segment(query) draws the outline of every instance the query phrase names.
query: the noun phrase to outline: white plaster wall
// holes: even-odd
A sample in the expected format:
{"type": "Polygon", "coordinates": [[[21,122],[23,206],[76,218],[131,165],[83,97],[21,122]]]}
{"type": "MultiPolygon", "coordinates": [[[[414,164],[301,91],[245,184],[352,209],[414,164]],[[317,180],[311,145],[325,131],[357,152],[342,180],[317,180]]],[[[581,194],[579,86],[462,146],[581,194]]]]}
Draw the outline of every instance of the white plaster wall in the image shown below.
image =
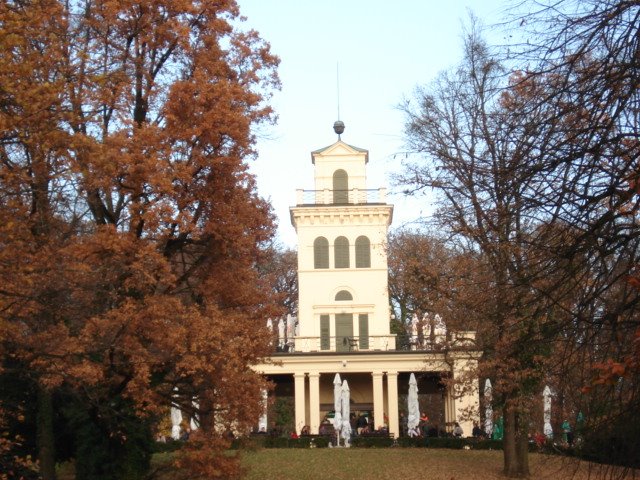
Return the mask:
{"type": "MultiPolygon", "coordinates": [[[[387,225],[390,219],[392,206],[316,207],[292,208],[292,215],[298,234],[299,314],[300,336],[320,336],[319,315],[326,313],[369,313],[369,335],[389,335],[389,325],[388,277],[386,247],[387,225]],[[355,240],[360,235],[368,236],[371,247],[371,268],[355,268],[355,240]],[[350,268],[334,269],[334,242],[338,236],[344,236],[349,240],[350,268]],[[314,239],[323,235],[329,242],[329,269],[314,269],[314,239]],[[335,301],[335,294],[341,290],[347,290],[353,295],[353,301],[335,301]],[[343,213],[336,216],[332,211],[339,208],[343,213]],[[309,216],[310,209],[317,213],[313,216],[309,216]]],[[[354,334],[357,335],[357,318],[354,318],[354,334]]],[[[335,329],[332,321],[330,336],[334,336],[335,329]]]]}
{"type": "Polygon", "coordinates": [[[366,189],[366,165],[367,153],[358,151],[351,148],[346,144],[340,141],[318,153],[313,154],[315,169],[314,173],[316,190],[329,189],[333,189],[333,175],[336,170],[341,169],[345,170],[349,176],[348,189],[366,189]]]}

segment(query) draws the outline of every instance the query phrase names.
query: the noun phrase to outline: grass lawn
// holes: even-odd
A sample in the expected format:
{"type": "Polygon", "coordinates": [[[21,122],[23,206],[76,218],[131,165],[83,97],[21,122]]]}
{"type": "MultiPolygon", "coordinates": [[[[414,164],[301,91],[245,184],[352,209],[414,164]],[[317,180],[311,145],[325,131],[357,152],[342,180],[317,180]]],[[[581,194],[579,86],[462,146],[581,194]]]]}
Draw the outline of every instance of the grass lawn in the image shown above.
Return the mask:
{"type": "MultiPolygon", "coordinates": [[[[434,480],[506,480],[501,474],[503,462],[502,451],[476,450],[424,449],[400,448],[370,449],[335,449],[265,449],[254,451],[228,452],[233,455],[240,454],[247,472],[245,480],[387,480],[423,479],[434,480]]],[[[547,479],[590,480],[620,478],[621,469],[614,472],[610,467],[590,467],[587,463],[564,457],[530,454],[531,479],[542,480],[547,479]]],[[[58,471],[58,480],[74,480],[73,466],[65,463],[58,471]]],[[[154,456],[153,464],[162,464],[170,458],[172,454],[159,454],[154,456]]],[[[161,475],[162,480],[172,480],[170,475],[161,475]]],[[[630,475],[625,478],[640,478],[638,471],[635,476],[630,475]]]]}
{"type": "MultiPolygon", "coordinates": [[[[252,452],[244,452],[242,463],[248,470],[246,480],[272,479],[285,480],[340,480],[363,479],[370,480],[395,479],[463,480],[504,479],[501,473],[503,462],[502,452],[465,450],[393,448],[381,449],[265,449],[252,452]]],[[[573,479],[599,478],[595,471],[590,472],[587,463],[578,464],[575,460],[537,454],[530,454],[531,479],[573,479]]]]}

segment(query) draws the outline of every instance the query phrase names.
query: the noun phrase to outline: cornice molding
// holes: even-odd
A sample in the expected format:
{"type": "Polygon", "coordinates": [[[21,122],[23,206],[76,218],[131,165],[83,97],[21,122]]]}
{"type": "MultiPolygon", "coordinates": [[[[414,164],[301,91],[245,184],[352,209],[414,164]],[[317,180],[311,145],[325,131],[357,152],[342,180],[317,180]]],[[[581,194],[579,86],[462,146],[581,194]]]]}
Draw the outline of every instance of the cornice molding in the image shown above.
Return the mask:
{"type": "Polygon", "coordinates": [[[389,205],[381,205],[377,206],[368,205],[362,206],[320,207],[291,207],[290,210],[293,227],[315,225],[366,225],[375,226],[377,225],[386,226],[390,225],[392,217],[393,206],[389,205]]]}

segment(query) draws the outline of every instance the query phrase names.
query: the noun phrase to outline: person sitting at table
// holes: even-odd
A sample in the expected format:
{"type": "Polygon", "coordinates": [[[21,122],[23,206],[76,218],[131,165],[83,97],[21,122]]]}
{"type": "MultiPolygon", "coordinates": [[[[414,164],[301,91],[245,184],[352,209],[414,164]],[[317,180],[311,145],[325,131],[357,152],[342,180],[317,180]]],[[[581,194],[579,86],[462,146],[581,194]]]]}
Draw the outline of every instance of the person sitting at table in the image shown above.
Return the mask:
{"type": "Polygon", "coordinates": [[[358,434],[362,434],[365,427],[368,427],[368,423],[367,418],[363,412],[357,419],[356,423],[357,431],[358,434]]]}
{"type": "Polygon", "coordinates": [[[306,436],[310,435],[310,428],[308,425],[304,425],[301,430],[300,436],[306,436]]]}

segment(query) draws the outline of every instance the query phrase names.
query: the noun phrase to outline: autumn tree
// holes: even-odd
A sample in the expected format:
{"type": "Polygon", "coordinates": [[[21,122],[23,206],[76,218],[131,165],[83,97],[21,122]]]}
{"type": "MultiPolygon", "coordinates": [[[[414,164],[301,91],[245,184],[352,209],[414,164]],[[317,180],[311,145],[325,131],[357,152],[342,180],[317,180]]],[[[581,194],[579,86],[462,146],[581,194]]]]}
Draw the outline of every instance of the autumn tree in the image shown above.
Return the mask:
{"type": "Polygon", "coordinates": [[[46,2],[3,2],[0,6],[0,324],[3,374],[18,377],[37,394],[24,400],[35,405],[40,476],[55,479],[52,415],[56,395],[73,399],[74,415],[95,444],[77,442],[77,478],[140,478],[148,467],[148,445],[137,442],[173,404],[199,418],[201,428],[175,461],[188,478],[228,478],[238,473],[233,458],[218,454],[225,443],[220,434],[231,426],[242,431],[254,421],[264,383],[249,367],[268,353],[263,313],[270,307],[268,290],[257,274],[263,245],[274,232],[269,205],[259,198],[246,163],[254,155],[255,127],[274,118],[266,101],[278,82],[275,70],[278,61],[255,32],[240,29],[236,2],[159,1],[46,2]],[[102,465],[91,464],[91,455],[104,454],[102,465]]]}
{"type": "Polygon", "coordinates": [[[298,289],[297,252],[276,243],[265,248],[265,261],[260,265],[259,270],[263,278],[272,289],[273,299],[279,308],[273,315],[280,316],[290,314],[296,317],[298,310],[298,289]]]}
{"type": "Polygon", "coordinates": [[[421,319],[425,313],[441,315],[451,330],[475,330],[482,336],[483,326],[483,317],[480,313],[484,306],[483,276],[484,268],[476,254],[435,235],[427,231],[401,229],[395,231],[389,236],[387,248],[389,272],[389,296],[396,319],[399,334],[406,334],[410,327],[409,323],[414,313],[421,319]]]}
{"type": "Polygon", "coordinates": [[[638,185],[640,149],[640,76],[636,65],[640,49],[640,7],[637,3],[615,0],[577,2],[566,0],[558,2],[540,2],[526,15],[519,15],[518,23],[525,31],[526,44],[514,46],[516,60],[527,62],[528,68],[520,84],[545,84],[529,107],[553,111],[561,134],[553,136],[545,151],[535,158],[547,180],[545,190],[554,192],[549,203],[561,199],[565,207],[549,210],[551,222],[573,225],[578,234],[560,250],[565,258],[582,257],[588,283],[572,310],[577,336],[583,342],[570,342],[575,363],[582,366],[587,393],[582,402],[593,404],[589,421],[595,433],[590,440],[601,438],[612,461],[624,463],[639,457],[638,450],[629,450],[640,432],[629,430],[630,419],[638,407],[638,380],[636,339],[640,330],[638,311],[638,293],[635,287],[640,247],[638,228],[640,201],[638,185]]]}
{"type": "Polygon", "coordinates": [[[464,61],[456,70],[442,74],[432,87],[418,90],[413,103],[410,99],[403,107],[407,116],[406,135],[409,149],[419,155],[417,161],[405,163],[405,172],[398,180],[413,191],[434,188],[440,195],[439,208],[435,214],[436,220],[453,237],[457,237],[480,255],[487,271],[482,287],[484,306],[482,313],[492,326],[486,339],[487,354],[483,362],[484,374],[494,380],[494,397],[502,407],[505,429],[504,457],[506,474],[515,477],[528,476],[527,441],[529,425],[529,399],[538,392],[543,377],[547,337],[552,328],[554,303],[534,290],[544,252],[532,248],[543,233],[536,219],[536,205],[524,200],[533,196],[538,184],[535,167],[529,162],[539,145],[533,140],[543,130],[536,121],[523,125],[519,113],[504,96],[508,75],[486,45],[473,30],[466,38],[464,61]]]}
{"type": "MultiPolygon", "coordinates": [[[[632,67],[637,43],[637,4],[611,1],[572,10],[576,2],[559,2],[545,12],[557,12],[557,5],[570,5],[560,16],[547,15],[538,52],[546,52],[541,65],[521,71],[505,71],[486,46],[471,34],[465,46],[465,60],[458,70],[444,75],[430,88],[416,92],[417,104],[406,103],[408,144],[424,160],[408,163],[402,182],[415,189],[434,188],[442,195],[436,218],[451,235],[466,239],[483,257],[493,275],[486,288],[493,310],[488,315],[496,327],[493,345],[503,361],[491,370],[491,362],[484,363],[500,380],[495,387],[502,395],[505,417],[505,472],[511,476],[526,476],[527,396],[536,394],[541,382],[554,378],[575,393],[585,370],[597,365],[611,353],[632,352],[632,333],[637,326],[637,294],[628,284],[628,275],[638,263],[637,206],[637,78],[632,67]]],[[[627,398],[633,398],[634,382],[629,382],[627,398]]],[[[594,409],[602,419],[614,412],[594,409]]]]}

